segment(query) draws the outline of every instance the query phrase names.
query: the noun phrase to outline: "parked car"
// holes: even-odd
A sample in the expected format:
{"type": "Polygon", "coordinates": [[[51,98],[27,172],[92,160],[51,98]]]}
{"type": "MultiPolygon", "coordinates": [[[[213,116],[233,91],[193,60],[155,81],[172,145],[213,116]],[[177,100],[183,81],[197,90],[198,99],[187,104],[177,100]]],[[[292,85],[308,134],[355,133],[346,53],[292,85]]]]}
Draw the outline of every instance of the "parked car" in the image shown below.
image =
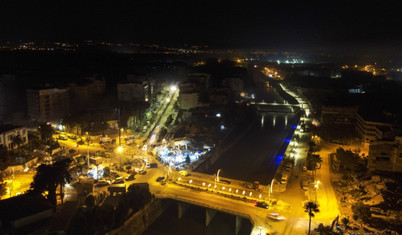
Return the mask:
{"type": "Polygon", "coordinates": [[[163,176],[159,176],[156,180],[156,182],[160,182],[166,178],[163,176]]]}
{"type": "Polygon", "coordinates": [[[287,184],[288,175],[284,174],[284,176],[283,174],[280,182],[282,184],[287,184]]]}
{"type": "Polygon", "coordinates": [[[285,217],[280,215],[277,213],[270,213],[267,215],[267,219],[268,218],[275,221],[280,221],[285,219],[285,217]]]}
{"type": "Polygon", "coordinates": [[[64,135],[59,135],[58,138],[60,140],[67,140],[68,138],[64,135]]]}
{"type": "Polygon", "coordinates": [[[188,174],[188,172],[184,170],[180,171],[179,170],[179,174],[185,176],[189,175],[188,174]]]}
{"type": "Polygon", "coordinates": [[[129,175],[127,178],[126,176],[126,181],[130,181],[135,180],[135,176],[136,175],[133,174],[129,175]]]}
{"type": "Polygon", "coordinates": [[[116,178],[113,182],[113,184],[124,184],[125,181],[123,177],[120,177],[116,178]]]}
{"type": "Polygon", "coordinates": [[[141,175],[144,175],[148,172],[144,170],[140,170],[138,173],[141,175]]]}
{"type": "Polygon", "coordinates": [[[300,182],[301,186],[301,188],[306,191],[308,190],[308,181],[306,180],[301,180],[301,184],[300,182]]]}
{"type": "Polygon", "coordinates": [[[263,201],[256,201],[255,204],[255,206],[263,208],[268,209],[269,207],[267,203],[263,201]]]}

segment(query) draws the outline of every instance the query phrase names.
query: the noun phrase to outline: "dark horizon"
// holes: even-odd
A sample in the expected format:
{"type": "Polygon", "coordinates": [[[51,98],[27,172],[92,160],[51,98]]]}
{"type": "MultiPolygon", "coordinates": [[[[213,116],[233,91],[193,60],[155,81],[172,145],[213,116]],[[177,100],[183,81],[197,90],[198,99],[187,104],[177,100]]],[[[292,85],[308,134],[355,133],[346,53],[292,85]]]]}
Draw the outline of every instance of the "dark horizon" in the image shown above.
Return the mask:
{"type": "Polygon", "coordinates": [[[12,1],[0,3],[0,40],[67,41],[92,40],[146,43],[171,46],[196,45],[207,45],[218,48],[261,49],[343,52],[370,53],[388,55],[395,55],[402,52],[401,44],[402,40],[402,21],[398,14],[396,1],[369,2],[365,1],[325,2],[303,4],[289,1],[271,3],[255,0],[237,3],[225,1],[216,2],[210,1],[173,1],[117,2],[107,0],[93,4],[81,1],[45,2],[12,1]]]}

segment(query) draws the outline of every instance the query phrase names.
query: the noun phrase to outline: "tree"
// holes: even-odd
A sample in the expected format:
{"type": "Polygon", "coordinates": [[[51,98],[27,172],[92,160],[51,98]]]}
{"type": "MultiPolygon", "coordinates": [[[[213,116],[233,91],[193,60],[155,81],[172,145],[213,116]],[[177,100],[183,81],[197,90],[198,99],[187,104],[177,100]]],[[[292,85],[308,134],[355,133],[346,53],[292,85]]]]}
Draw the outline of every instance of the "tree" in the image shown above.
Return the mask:
{"type": "Polygon", "coordinates": [[[46,123],[47,124],[43,124],[39,126],[39,130],[41,135],[41,139],[46,142],[50,140],[51,139],[54,132],[54,131],[50,124],[46,123]]]}
{"type": "Polygon", "coordinates": [[[308,154],[307,159],[306,157],[307,169],[313,171],[314,173],[313,175],[315,176],[315,172],[318,165],[322,163],[322,157],[321,159],[320,155],[312,154],[308,154]]]}
{"type": "Polygon", "coordinates": [[[19,134],[14,136],[13,136],[11,140],[13,148],[16,147],[14,146],[20,147],[20,146],[23,142],[23,141],[20,135],[19,134]]]}
{"type": "Polygon", "coordinates": [[[314,202],[306,202],[303,207],[305,210],[305,212],[308,212],[309,218],[309,227],[308,234],[310,234],[311,228],[311,217],[314,217],[315,214],[313,213],[317,213],[319,212],[318,205],[314,202]]]}
{"type": "Polygon", "coordinates": [[[42,194],[47,192],[47,199],[52,203],[55,207],[57,203],[56,192],[57,186],[60,186],[60,194],[62,204],[63,202],[63,188],[65,184],[71,182],[71,176],[68,171],[68,167],[71,161],[70,159],[66,159],[61,161],[57,162],[52,165],[46,165],[42,164],[37,168],[37,172],[31,184],[31,193],[36,194],[42,194]]]}
{"type": "Polygon", "coordinates": [[[72,178],[71,175],[68,170],[71,160],[69,159],[65,159],[61,161],[55,163],[54,166],[57,171],[56,178],[56,183],[59,187],[60,191],[60,198],[62,205],[63,203],[64,196],[63,192],[63,189],[66,183],[67,183],[71,182],[72,178]]]}

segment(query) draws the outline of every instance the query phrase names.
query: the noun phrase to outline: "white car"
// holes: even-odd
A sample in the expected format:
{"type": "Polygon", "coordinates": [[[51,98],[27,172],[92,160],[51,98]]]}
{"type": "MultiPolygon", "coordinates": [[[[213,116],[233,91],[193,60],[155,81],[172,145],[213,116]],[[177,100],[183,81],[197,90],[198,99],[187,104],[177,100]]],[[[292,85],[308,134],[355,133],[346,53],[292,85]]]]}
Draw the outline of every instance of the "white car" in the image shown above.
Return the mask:
{"type": "Polygon", "coordinates": [[[280,221],[285,219],[285,217],[280,215],[277,213],[269,213],[267,216],[267,218],[271,219],[275,221],[280,221]]]}

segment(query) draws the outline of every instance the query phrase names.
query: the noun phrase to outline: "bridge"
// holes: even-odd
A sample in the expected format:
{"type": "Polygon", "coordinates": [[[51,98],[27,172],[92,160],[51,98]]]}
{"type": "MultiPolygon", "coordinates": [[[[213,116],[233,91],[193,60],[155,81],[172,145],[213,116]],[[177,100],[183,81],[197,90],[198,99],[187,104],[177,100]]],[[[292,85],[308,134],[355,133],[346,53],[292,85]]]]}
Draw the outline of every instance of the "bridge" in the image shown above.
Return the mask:
{"type": "Polygon", "coordinates": [[[229,214],[234,216],[235,224],[235,234],[238,234],[244,220],[249,220],[253,227],[251,234],[258,234],[262,232],[261,234],[269,233],[271,230],[270,225],[268,225],[266,217],[267,213],[267,209],[256,207],[253,203],[221,196],[221,195],[212,193],[205,191],[193,189],[190,190],[179,185],[171,183],[164,185],[160,191],[155,192],[155,197],[162,199],[169,199],[177,201],[177,205],[178,217],[179,219],[183,217],[188,209],[192,206],[197,206],[205,208],[205,226],[208,226],[213,219],[217,212],[229,214]]]}
{"type": "Polygon", "coordinates": [[[268,103],[263,101],[261,102],[256,102],[252,101],[251,103],[250,101],[250,104],[255,105],[272,106],[270,105],[277,106],[287,106],[300,107],[300,104],[297,104],[283,103],[272,102],[268,103]]]}
{"type": "Polygon", "coordinates": [[[287,113],[292,113],[301,109],[299,104],[279,103],[273,102],[275,103],[259,102],[251,102],[251,104],[255,107],[258,112],[268,112],[287,113]]]}
{"type": "Polygon", "coordinates": [[[164,185],[157,183],[151,188],[157,188],[152,191],[157,198],[166,199],[177,201],[178,219],[182,218],[189,207],[194,206],[205,208],[205,226],[208,226],[217,212],[228,214],[233,216],[235,220],[235,227],[236,235],[240,230],[245,220],[249,220],[253,227],[251,234],[263,234],[271,232],[273,228],[272,224],[268,224],[267,215],[270,212],[277,212],[287,208],[287,204],[282,201],[271,199],[271,192],[277,192],[282,185],[276,183],[273,188],[266,186],[254,186],[250,183],[237,180],[219,177],[219,182],[215,176],[196,172],[192,172],[187,176],[180,175],[174,171],[169,177],[168,183],[164,185]],[[262,208],[255,206],[255,201],[264,201],[270,205],[269,209],[262,208]]]}

